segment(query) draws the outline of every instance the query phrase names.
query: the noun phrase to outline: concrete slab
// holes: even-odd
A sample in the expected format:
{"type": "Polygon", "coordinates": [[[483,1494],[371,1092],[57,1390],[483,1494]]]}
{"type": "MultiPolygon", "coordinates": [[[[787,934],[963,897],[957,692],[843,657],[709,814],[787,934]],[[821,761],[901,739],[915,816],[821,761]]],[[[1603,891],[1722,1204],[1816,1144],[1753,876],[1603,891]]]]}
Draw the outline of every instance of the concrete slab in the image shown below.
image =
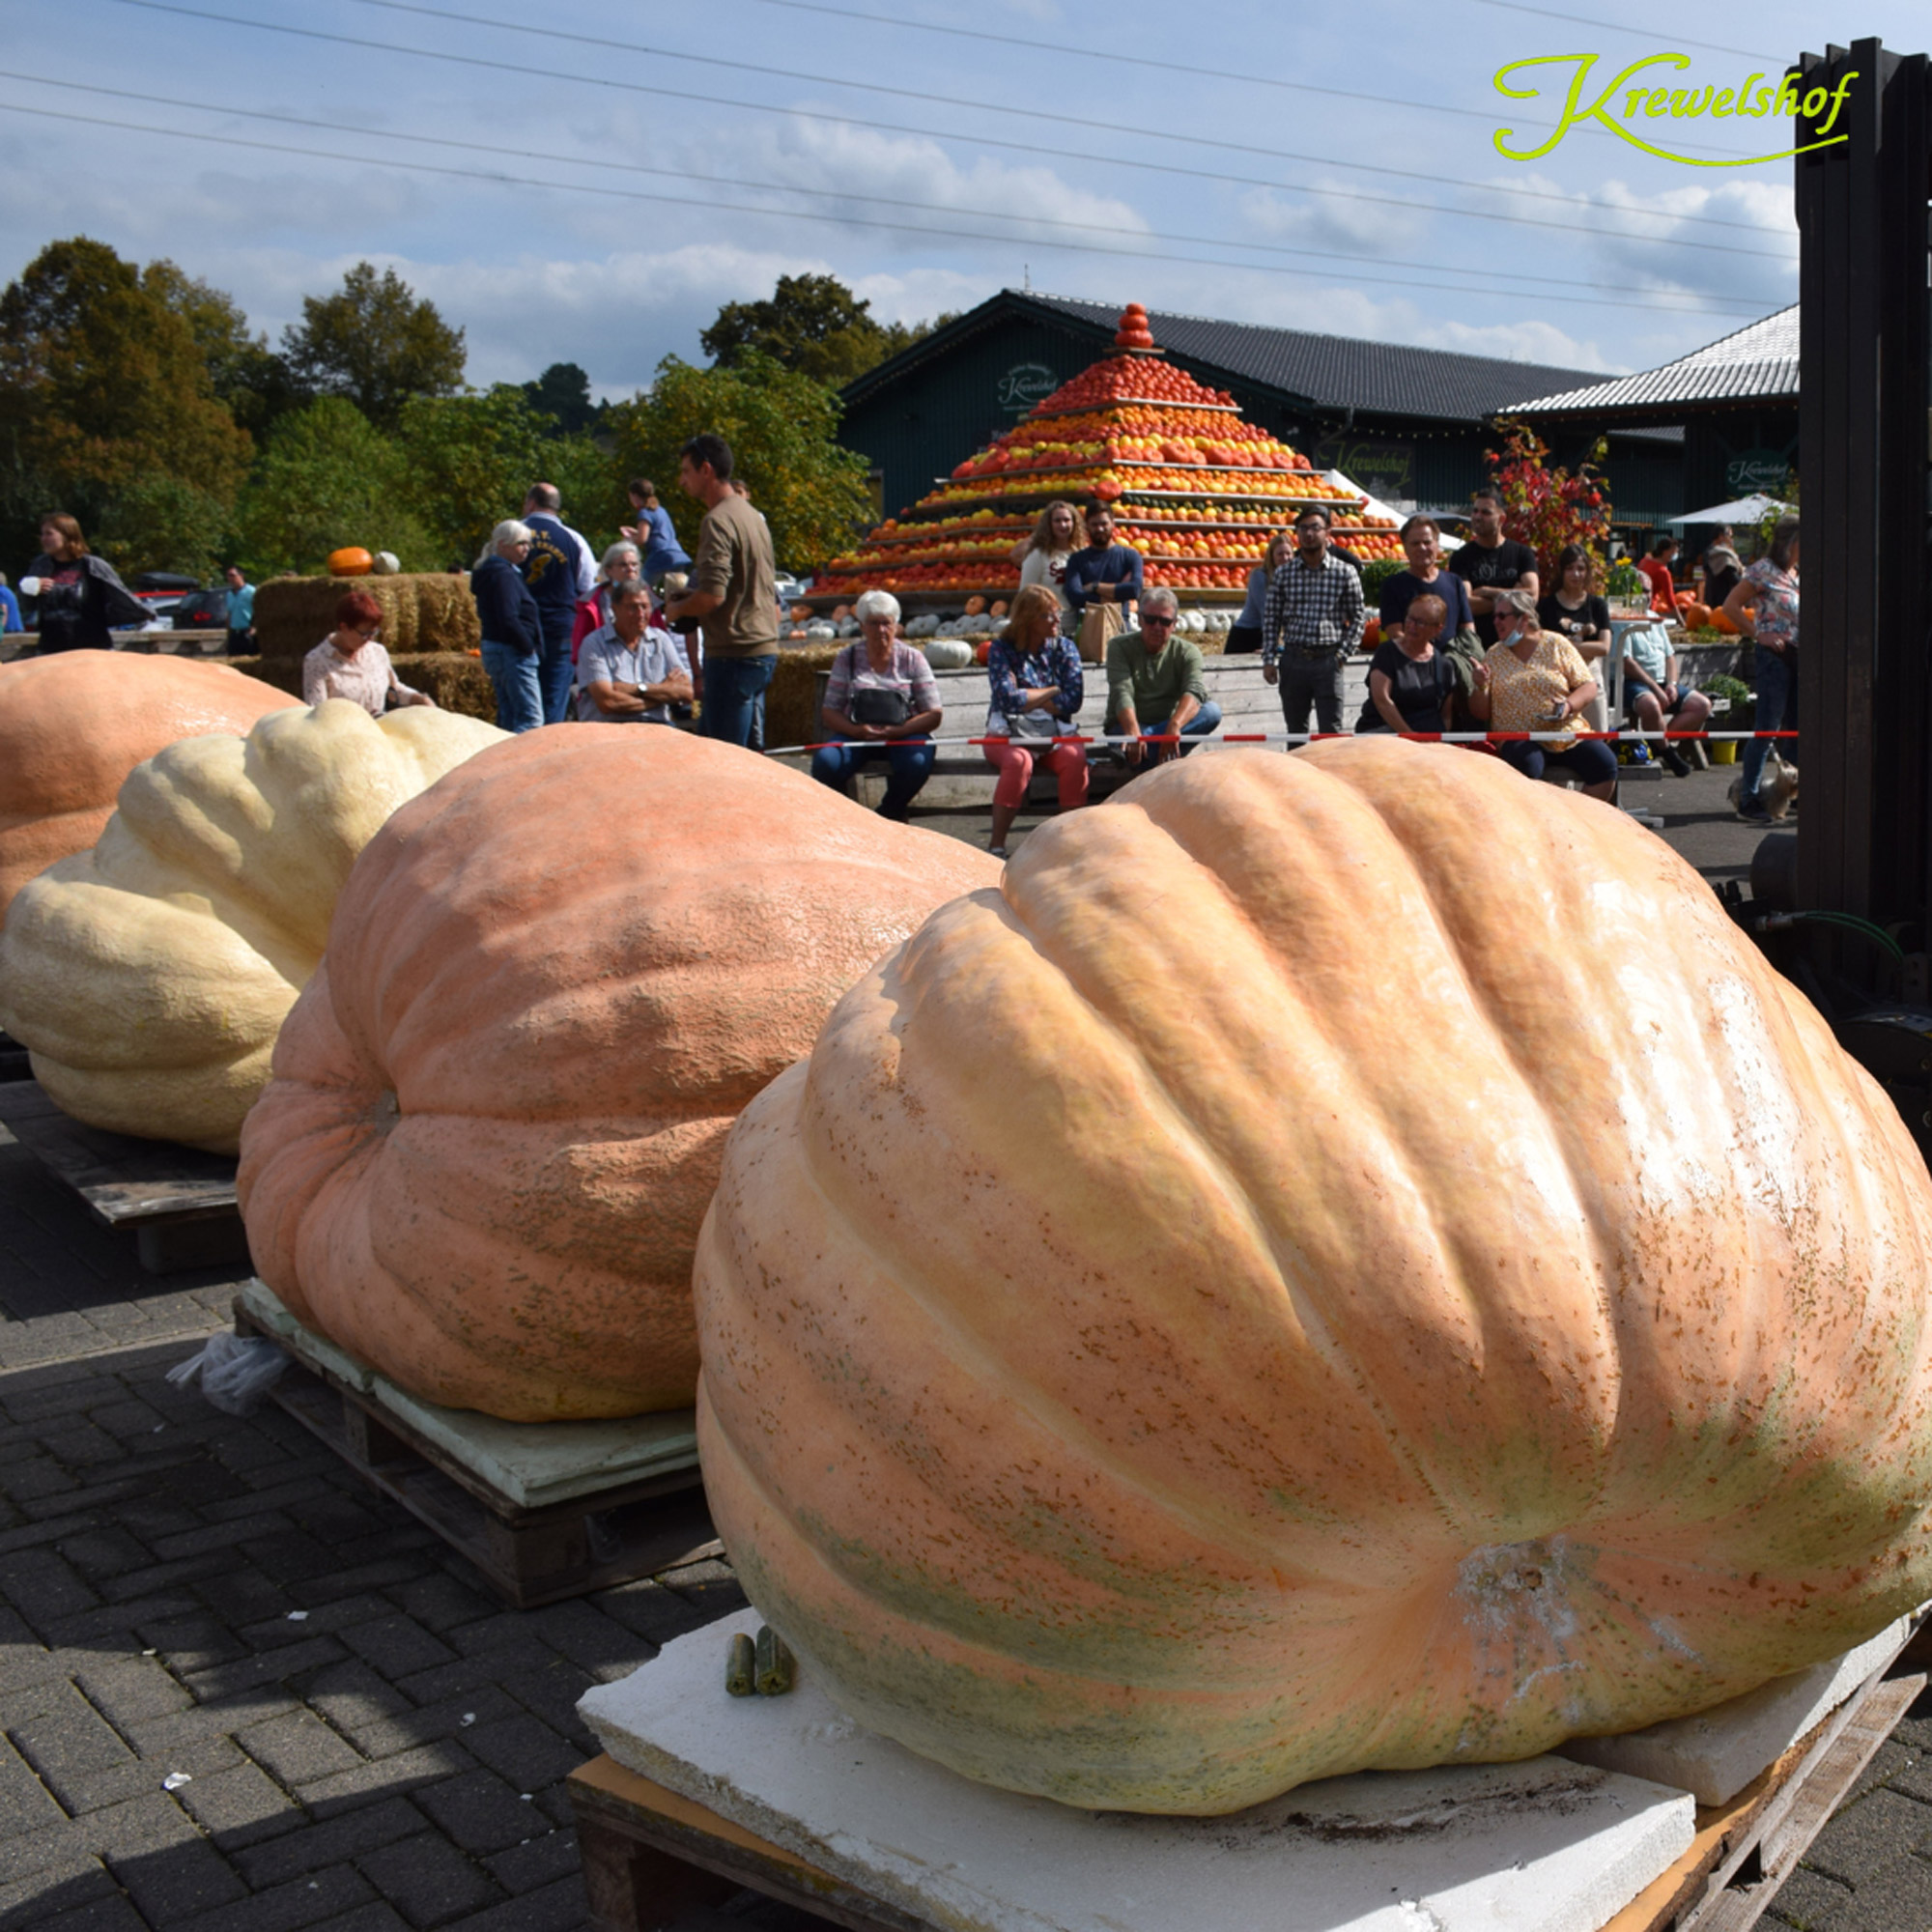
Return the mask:
{"type": "Polygon", "coordinates": [[[1689,1794],[1546,1755],[1520,1764],[1351,1776],[1302,1787],[1270,1804],[1219,1819],[1162,1819],[1076,1809],[975,1784],[861,1729],[839,1713],[803,1657],[796,1690],[780,1698],[730,1699],[723,1686],[729,1635],[759,1625],[750,1610],[673,1642],[628,1679],[589,1690],[578,1707],[611,1757],[906,1913],[964,1932],[1594,1932],[1691,1845],[1693,1807],[1689,1794]]]}
{"type": "Polygon", "coordinates": [[[1909,1615],[1843,1656],[1779,1679],[1703,1713],[1610,1738],[1572,1740],[1561,1754],[1583,1763],[1690,1790],[1703,1806],[1726,1804],[1893,1657],[1911,1634],[1915,1619],[1909,1615]]]}
{"type": "Polygon", "coordinates": [[[419,1400],[301,1324],[259,1279],[252,1279],[240,1295],[250,1316],[302,1363],[331,1376],[404,1422],[423,1439],[519,1507],[535,1508],[637,1481],[696,1467],[695,1411],[689,1408],[623,1420],[515,1424],[473,1411],[444,1407],[419,1400]]]}

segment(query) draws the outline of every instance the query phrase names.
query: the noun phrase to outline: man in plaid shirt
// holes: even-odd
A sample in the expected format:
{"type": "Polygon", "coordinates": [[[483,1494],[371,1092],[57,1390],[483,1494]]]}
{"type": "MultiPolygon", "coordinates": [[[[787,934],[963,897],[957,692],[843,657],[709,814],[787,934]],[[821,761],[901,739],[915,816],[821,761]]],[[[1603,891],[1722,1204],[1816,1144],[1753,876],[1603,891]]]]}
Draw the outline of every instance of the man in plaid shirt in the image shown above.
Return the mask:
{"type": "Polygon", "coordinates": [[[1270,584],[1264,613],[1263,668],[1266,683],[1280,686],[1286,727],[1293,734],[1306,731],[1312,699],[1319,732],[1341,731],[1344,666],[1347,656],[1359,646],[1365,626],[1365,602],[1359,574],[1329,553],[1329,529],[1319,508],[1303,510],[1296,524],[1296,553],[1277,570],[1270,584]]]}

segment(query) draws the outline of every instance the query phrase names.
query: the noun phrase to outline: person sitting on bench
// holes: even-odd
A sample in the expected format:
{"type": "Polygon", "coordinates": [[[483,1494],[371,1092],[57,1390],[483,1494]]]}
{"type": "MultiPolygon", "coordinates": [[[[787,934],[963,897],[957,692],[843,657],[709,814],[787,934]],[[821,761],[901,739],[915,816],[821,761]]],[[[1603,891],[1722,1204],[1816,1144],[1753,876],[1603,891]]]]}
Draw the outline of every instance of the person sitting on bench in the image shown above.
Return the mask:
{"type": "Polygon", "coordinates": [[[1107,644],[1108,710],[1105,734],[1128,739],[1118,751],[1127,765],[1158,764],[1183,749],[1177,745],[1146,742],[1170,735],[1206,736],[1221,724],[1221,708],[1207,696],[1202,651],[1191,639],[1175,635],[1179,619],[1178,600],[1171,588],[1157,587],[1146,591],[1140,605],[1141,629],[1117,635],[1107,644]]]}

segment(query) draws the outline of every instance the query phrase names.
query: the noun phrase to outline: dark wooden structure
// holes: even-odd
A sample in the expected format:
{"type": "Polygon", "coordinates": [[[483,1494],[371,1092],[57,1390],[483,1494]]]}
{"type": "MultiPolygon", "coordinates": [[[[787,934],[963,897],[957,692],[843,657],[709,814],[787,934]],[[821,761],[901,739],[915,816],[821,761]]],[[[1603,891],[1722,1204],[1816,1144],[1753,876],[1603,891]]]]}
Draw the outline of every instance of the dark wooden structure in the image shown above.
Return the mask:
{"type": "MultiPolygon", "coordinates": [[[[1874,39],[1800,62],[1808,92],[1856,71],[1843,108],[1850,139],[1799,156],[1795,165],[1801,245],[1801,485],[1804,596],[1799,688],[1804,802],[1796,853],[1797,906],[1856,914],[1881,923],[1911,922],[1918,928],[1909,944],[1925,951],[1932,894],[1932,604],[1928,599],[1928,436],[1932,429],[1932,318],[1928,313],[1928,200],[1932,200],[1932,79],[1925,55],[1892,55],[1874,39]]],[[[1871,954],[1858,944],[1830,946],[1848,974],[1863,968],[1871,954]]],[[[1815,138],[1812,124],[1800,117],[1797,144],[1815,138]]]]}

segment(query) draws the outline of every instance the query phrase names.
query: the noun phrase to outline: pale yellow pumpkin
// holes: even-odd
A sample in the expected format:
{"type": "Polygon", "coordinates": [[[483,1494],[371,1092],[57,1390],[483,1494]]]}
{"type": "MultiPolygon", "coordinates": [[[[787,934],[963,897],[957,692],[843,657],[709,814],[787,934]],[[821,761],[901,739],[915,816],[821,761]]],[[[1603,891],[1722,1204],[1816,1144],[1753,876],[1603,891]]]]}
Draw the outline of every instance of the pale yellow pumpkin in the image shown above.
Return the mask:
{"type": "Polygon", "coordinates": [[[814,1047],[739,1117],[697,1254],[701,1450],[713,1514],[752,1600],[857,1719],[978,1779],[1088,1805],[1202,1814],[1238,1808],[1328,1774],[1505,1759],[1696,1711],[1848,1648],[1932,1593],[1932,1184],[1892,1106],[1683,862],[1625,815],[1456,749],[1361,738],[1299,753],[1200,755],[1034,833],[1000,883],[945,906],[842,1000],[814,1047]]]}
{"type": "Polygon", "coordinates": [[[321,957],[335,898],[356,856],[391,812],[451,768],[507,735],[479,721],[432,707],[410,707],[375,721],[356,703],[333,700],[267,715],[243,737],[211,734],[173,744],[132,771],[96,845],[53,865],[15,894],[0,940],[0,1026],[31,1050],[34,1074],[64,1112],[97,1126],[229,1152],[238,1147],[242,1120],[268,1078],[270,1053],[283,1018],[321,957]]]}

